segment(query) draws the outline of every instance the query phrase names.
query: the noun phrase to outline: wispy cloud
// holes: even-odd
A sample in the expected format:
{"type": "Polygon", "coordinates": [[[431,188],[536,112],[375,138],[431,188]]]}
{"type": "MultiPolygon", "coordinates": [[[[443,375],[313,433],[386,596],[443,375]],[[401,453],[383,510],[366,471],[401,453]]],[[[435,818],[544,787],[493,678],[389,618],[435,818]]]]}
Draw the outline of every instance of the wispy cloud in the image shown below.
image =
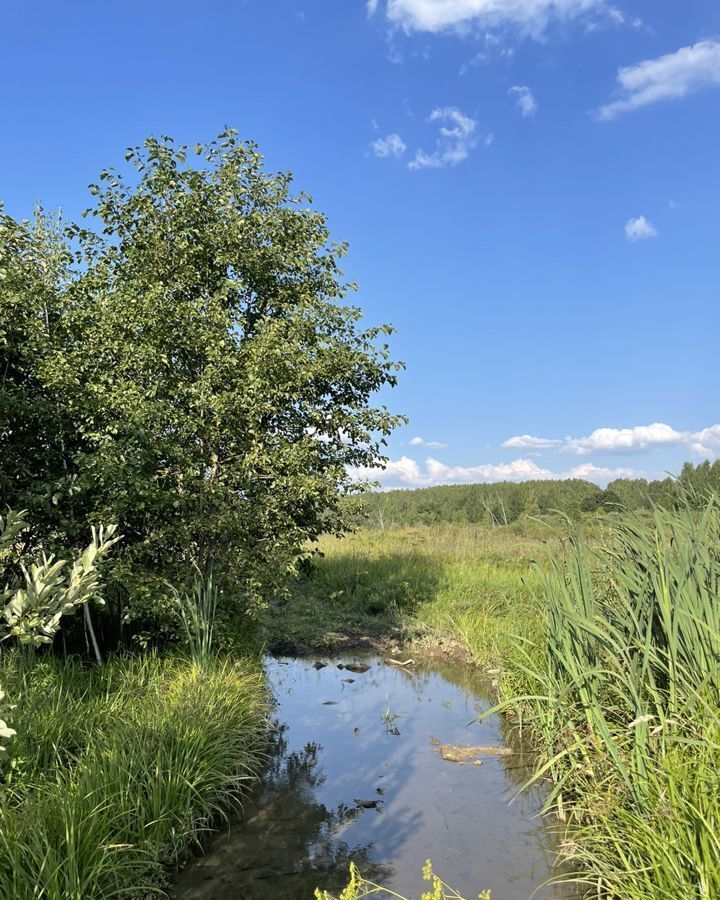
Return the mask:
{"type": "Polygon", "coordinates": [[[405,152],[407,147],[400,135],[393,133],[381,138],[377,139],[371,143],[371,149],[375,156],[382,158],[392,157],[399,159],[405,152]]]}
{"type": "Polygon", "coordinates": [[[641,18],[637,16],[628,16],[623,11],[616,7],[607,7],[607,14],[610,21],[619,26],[628,26],[635,29],[641,29],[645,27],[641,18]]]}
{"type": "Polygon", "coordinates": [[[518,85],[511,87],[508,93],[515,96],[515,105],[523,118],[533,117],[537,110],[537,103],[532,91],[528,86],[518,85]]]}
{"type": "Polygon", "coordinates": [[[561,445],[563,442],[558,439],[551,439],[532,436],[527,434],[512,437],[502,443],[502,447],[513,449],[526,450],[547,449],[561,445]]]}
{"type": "Polygon", "coordinates": [[[455,107],[434,108],[427,121],[439,124],[439,134],[435,149],[431,154],[419,148],[408,165],[410,169],[418,170],[428,168],[442,168],[456,165],[466,159],[476,144],[476,121],[455,107]]]}
{"type": "Polygon", "coordinates": [[[443,449],[449,446],[445,443],[437,441],[425,441],[422,437],[416,436],[409,441],[410,446],[421,446],[430,449],[443,449]]]}
{"type": "MultiPolygon", "coordinates": [[[[385,0],[384,7],[386,17],[391,24],[408,32],[417,31],[435,33],[472,27],[492,28],[514,27],[524,34],[540,37],[551,22],[562,23],[582,17],[608,17],[611,7],[603,0],[385,0]]],[[[375,12],[381,4],[375,0],[369,0],[368,9],[375,12]]]]}
{"type": "Polygon", "coordinates": [[[712,425],[699,431],[680,431],[664,423],[651,423],[653,424],[622,428],[605,427],[596,429],[587,436],[579,437],[569,437],[564,440],[543,438],[527,435],[513,436],[501,445],[506,448],[527,450],[556,448],[574,455],[585,456],[594,453],[619,453],[632,454],[645,452],[664,447],[686,447],[694,453],[708,457],[720,456],[720,424],[712,425]]]}
{"type": "Polygon", "coordinates": [[[654,225],[647,220],[644,215],[629,219],[625,224],[624,229],[627,239],[634,242],[640,240],[657,237],[658,232],[654,225]]]}
{"type": "Polygon", "coordinates": [[[607,121],[616,118],[619,114],[637,109],[664,100],[681,98],[707,87],[720,86],[720,42],[708,39],[656,58],[643,61],[633,66],[621,68],[616,76],[624,96],[601,107],[598,112],[599,119],[607,121]]]}
{"type": "Polygon", "coordinates": [[[502,59],[509,60],[513,58],[515,51],[513,47],[506,45],[504,39],[498,36],[495,32],[487,31],[481,39],[483,49],[478,51],[469,59],[463,62],[459,70],[460,76],[465,75],[473,69],[479,67],[489,65],[494,59],[502,59]]]}
{"type": "Polygon", "coordinates": [[[586,463],[562,472],[555,472],[540,466],[531,459],[521,458],[508,463],[467,466],[450,466],[429,456],[422,466],[406,455],[396,460],[390,460],[383,469],[364,467],[354,469],[351,473],[359,481],[376,481],[386,488],[397,487],[426,487],[445,484],[478,483],[490,483],[502,481],[521,482],[531,480],[539,480],[580,478],[603,484],[615,478],[638,477],[641,473],[636,470],[624,467],[612,468],[599,467],[586,463]]]}

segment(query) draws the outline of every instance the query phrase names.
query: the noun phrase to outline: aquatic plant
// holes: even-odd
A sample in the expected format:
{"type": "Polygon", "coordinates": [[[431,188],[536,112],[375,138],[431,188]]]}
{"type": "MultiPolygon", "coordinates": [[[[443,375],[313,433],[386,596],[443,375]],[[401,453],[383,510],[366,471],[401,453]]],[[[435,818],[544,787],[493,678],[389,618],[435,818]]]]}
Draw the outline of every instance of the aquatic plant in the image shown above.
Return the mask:
{"type": "Polygon", "coordinates": [[[607,897],[635,900],[676,896],[710,898],[720,895],[720,831],[718,827],[720,772],[720,501],[711,495],[702,508],[654,509],[649,517],[630,516],[616,523],[604,541],[591,546],[574,528],[540,571],[541,590],[535,597],[546,605],[541,642],[518,640],[506,663],[521,691],[489,712],[510,708],[532,727],[543,757],[534,779],[553,776],[549,800],[559,817],[573,823],[569,855],[579,875],[607,897]]]}
{"type": "MultiPolygon", "coordinates": [[[[315,894],[315,900],[357,900],[372,895],[384,896],[401,900],[409,900],[396,892],[368,880],[363,877],[355,864],[351,862],[350,869],[350,879],[347,886],[343,889],[337,898],[332,897],[327,891],[316,889],[315,894]]],[[[465,900],[459,894],[435,874],[428,858],[422,871],[423,879],[430,883],[430,890],[426,891],[421,894],[420,900],[465,900]]],[[[491,900],[491,891],[484,891],[477,895],[477,900],[491,900]]]]}
{"type": "Polygon", "coordinates": [[[188,646],[191,656],[196,665],[201,665],[209,659],[212,652],[215,620],[218,604],[218,590],[214,582],[212,570],[206,575],[198,570],[195,577],[191,591],[179,590],[170,584],[173,599],[176,605],[183,625],[188,646]]]}
{"type": "Polygon", "coordinates": [[[390,709],[389,702],[386,697],[386,704],[381,719],[382,722],[385,726],[386,733],[397,736],[401,734],[399,728],[395,723],[400,716],[400,714],[394,712],[390,709]]]}
{"type": "Polygon", "coordinates": [[[678,510],[655,509],[649,522],[635,517],[622,520],[607,543],[592,549],[574,530],[540,575],[546,606],[544,661],[520,649],[529,686],[538,694],[532,701],[534,726],[542,731],[546,745],[558,751],[549,764],[556,781],[555,796],[559,798],[564,779],[575,768],[586,769],[593,753],[608,759],[634,805],[644,807],[649,756],[663,752],[720,701],[720,503],[713,497],[699,513],[689,507],[678,510]]]}

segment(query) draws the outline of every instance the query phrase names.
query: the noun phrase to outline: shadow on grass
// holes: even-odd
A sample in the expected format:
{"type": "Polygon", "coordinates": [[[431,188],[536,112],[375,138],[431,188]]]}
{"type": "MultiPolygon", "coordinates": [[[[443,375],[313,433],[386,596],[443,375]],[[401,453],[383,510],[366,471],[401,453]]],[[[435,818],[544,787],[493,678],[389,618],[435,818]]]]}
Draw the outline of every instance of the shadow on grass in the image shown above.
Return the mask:
{"type": "Polygon", "coordinates": [[[397,632],[421,604],[433,599],[443,578],[443,566],[411,549],[408,553],[394,552],[374,558],[350,552],[317,558],[308,572],[299,577],[294,584],[289,600],[273,605],[268,612],[267,629],[273,642],[333,647],[335,633],[351,636],[389,634],[397,632]]]}

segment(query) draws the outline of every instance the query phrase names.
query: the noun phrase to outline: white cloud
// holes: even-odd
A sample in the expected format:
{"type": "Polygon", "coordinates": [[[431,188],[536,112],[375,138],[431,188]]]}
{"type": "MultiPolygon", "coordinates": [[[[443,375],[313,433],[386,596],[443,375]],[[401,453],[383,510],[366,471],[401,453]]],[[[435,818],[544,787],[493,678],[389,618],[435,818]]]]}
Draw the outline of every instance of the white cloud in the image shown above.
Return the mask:
{"type": "Polygon", "coordinates": [[[613,468],[603,467],[599,467],[591,463],[583,463],[565,472],[562,477],[566,479],[575,478],[594,482],[600,484],[604,484],[617,478],[634,478],[641,477],[642,473],[631,468],[621,467],[613,468]]]}
{"type": "Polygon", "coordinates": [[[411,439],[409,443],[412,446],[422,446],[431,449],[445,449],[448,445],[445,443],[438,441],[425,441],[422,437],[416,436],[411,439]]]}
{"type": "Polygon", "coordinates": [[[449,466],[431,457],[426,458],[423,470],[414,460],[404,456],[399,459],[389,461],[384,469],[362,467],[351,470],[351,474],[359,480],[379,481],[383,486],[425,487],[440,484],[490,482],[505,480],[518,481],[533,479],[549,479],[557,476],[528,459],[519,459],[510,463],[497,465],[487,464],[468,467],[449,466]]]}
{"type": "Polygon", "coordinates": [[[643,61],[633,66],[621,68],[618,72],[617,79],[625,96],[599,108],[598,115],[601,120],[611,120],[621,113],[634,110],[663,100],[682,98],[705,87],[720,86],[720,42],[713,40],[704,40],[657,58],[643,61]]]}
{"type": "Polygon", "coordinates": [[[587,455],[593,452],[638,452],[661,446],[679,445],[688,442],[684,434],[663,423],[654,423],[650,425],[630,428],[598,428],[586,437],[567,440],[564,447],[568,452],[578,455],[587,455]]]}
{"type": "Polygon", "coordinates": [[[650,425],[619,429],[615,428],[599,428],[586,437],[567,440],[563,449],[578,455],[587,455],[594,452],[618,452],[633,453],[642,452],[665,446],[686,446],[695,453],[714,456],[720,453],[720,425],[713,425],[697,432],[679,431],[664,423],[654,423],[650,425]]]}
{"type": "Polygon", "coordinates": [[[382,467],[373,467],[363,466],[350,468],[349,473],[356,481],[375,481],[385,484],[390,482],[404,486],[417,487],[424,486],[424,479],[419,466],[415,461],[406,456],[403,456],[397,460],[390,460],[382,467]]]}
{"type": "Polygon", "coordinates": [[[405,143],[397,133],[392,133],[383,138],[379,138],[371,143],[371,148],[375,156],[382,158],[386,158],[391,156],[397,159],[401,157],[407,148],[405,143]]]}
{"type": "MultiPolygon", "coordinates": [[[[505,463],[458,466],[449,465],[429,456],[420,464],[406,455],[388,462],[384,468],[361,467],[350,470],[351,476],[362,481],[377,481],[386,489],[400,487],[415,488],[446,484],[512,482],[555,479],[564,480],[577,478],[603,485],[616,478],[635,478],[643,476],[644,472],[625,466],[598,466],[589,460],[560,471],[552,471],[529,457],[533,450],[557,448],[577,456],[586,456],[592,453],[638,453],[664,447],[684,447],[704,458],[720,458],[720,423],[697,431],[679,431],[664,423],[654,423],[649,425],[626,428],[599,428],[586,437],[561,440],[521,435],[504,442],[503,447],[526,450],[527,456],[505,463]]],[[[419,436],[410,441],[411,446],[431,448],[435,442],[427,442],[419,436]]]]}
{"type": "Polygon", "coordinates": [[[713,458],[720,455],[720,425],[714,425],[691,435],[690,444],[691,450],[698,455],[708,458],[713,458]]]}
{"type": "MultiPolygon", "coordinates": [[[[385,14],[390,23],[408,32],[414,31],[437,32],[471,27],[492,28],[511,26],[519,29],[521,33],[539,37],[551,22],[563,22],[593,13],[603,13],[607,15],[608,8],[604,0],[385,0],[385,14]]],[[[379,6],[378,0],[371,0],[368,9],[374,12],[379,6]]]]}
{"type": "Polygon", "coordinates": [[[518,85],[511,87],[508,93],[516,96],[515,104],[522,117],[526,118],[534,116],[537,110],[537,103],[531,90],[528,86],[518,85]]]}
{"type": "Polygon", "coordinates": [[[526,434],[512,437],[502,443],[502,447],[506,448],[523,450],[528,449],[545,449],[561,445],[562,441],[558,439],[550,439],[537,437],[526,434]]]}
{"type": "Polygon", "coordinates": [[[429,154],[420,149],[416,151],[415,157],[409,164],[409,168],[417,170],[427,168],[440,168],[456,165],[466,159],[476,142],[475,135],[476,121],[464,114],[456,107],[435,108],[427,120],[432,123],[439,123],[439,136],[437,140],[435,150],[429,154]]]}
{"type": "Polygon", "coordinates": [[[449,466],[429,457],[425,462],[428,479],[430,484],[468,483],[506,481],[521,481],[535,479],[546,479],[554,477],[552,472],[539,466],[533,461],[529,459],[518,459],[506,464],[483,464],[469,467],[449,466]]]}
{"type": "Polygon", "coordinates": [[[513,437],[503,442],[502,447],[527,451],[549,449],[555,447],[574,455],[585,456],[595,453],[622,453],[631,454],[645,452],[658,448],[675,446],[688,448],[695,454],[709,456],[720,456],[720,424],[712,425],[699,431],[679,431],[664,423],[651,423],[653,424],[626,428],[599,428],[586,436],[577,438],[569,437],[564,440],[537,437],[525,434],[513,437]]]}
{"type": "Polygon", "coordinates": [[[404,456],[397,460],[389,461],[384,469],[364,467],[351,470],[351,474],[358,480],[378,481],[386,489],[397,487],[417,488],[448,484],[477,483],[491,483],[503,481],[518,482],[538,480],[581,478],[599,483],[604,483],[618,477],[638,477],[641,473],[629,468],[602,468],[586,463],[563,472],[554,472],[527,458],[517,459],[509,463],[491,464],[482,464],[468,467],[447,465],[431,457],[425,459],[424,468],[408,457],[404,456]]]}
{"type": "Polygon", "coordinates": [[[368,16],[372,16],[376,11],[378,4],[379,0],[367,0],[367,12],[368,16]]]}
{"type": "Polygon", "coordinates": [[[637,217],[629,219],[624,226],[625,234],[628,240],[635,241],[657,237],[658,233],[656,228],[642,215],[637,217]]]}

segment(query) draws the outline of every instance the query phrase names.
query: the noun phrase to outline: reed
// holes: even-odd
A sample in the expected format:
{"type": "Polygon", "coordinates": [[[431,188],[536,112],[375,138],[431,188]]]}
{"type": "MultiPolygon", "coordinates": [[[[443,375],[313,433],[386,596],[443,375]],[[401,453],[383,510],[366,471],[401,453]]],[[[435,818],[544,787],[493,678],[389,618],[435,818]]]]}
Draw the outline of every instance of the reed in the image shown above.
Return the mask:
{"type": "Polygon", "coordinates": [[[188,648],[191,656],[196,665],[202,665],[210,659],[213,650],[215,619],[218,605],[219,593],[211,570],[207,575],[197,570],[191,591],[179,590],[174,585],[169,585],[175,603],[184,628],[188,648]]]}
{"type": "Polygon", "coordinates": [[[548,804],[572,825],[571,855],[582,880],[589,880],[602,896],[634,900],[677,897],[708,898],[720,896],[718,798],[720,788],[720,503],[710,496],[703,508],[654,509],[651,516],[620,519],[604,542],[592,546],[572,529],[564,542],[550,552],[547,564],[539,569],[539,590],[534,594],[536,605],[544,604],[541,651],[519,638],[506,664],[513,674],[515,694],[495,708],[511,708],[533,727],[543,758],[534,778],[553,777],[548,804]]]}

